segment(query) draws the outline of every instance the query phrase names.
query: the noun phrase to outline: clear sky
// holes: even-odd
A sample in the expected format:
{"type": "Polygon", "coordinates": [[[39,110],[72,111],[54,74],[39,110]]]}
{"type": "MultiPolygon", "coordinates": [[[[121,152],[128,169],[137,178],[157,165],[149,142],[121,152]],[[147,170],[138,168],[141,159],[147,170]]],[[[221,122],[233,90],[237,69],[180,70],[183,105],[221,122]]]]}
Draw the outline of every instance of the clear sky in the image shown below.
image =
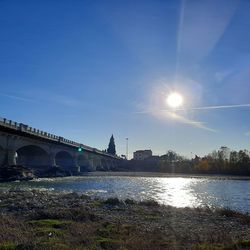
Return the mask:
{"type": "Polygon", "coordinates": [[[250,148],[250,107],[226,107],[210,108],[216,106],[250,104],[250,0],[183,0],[150,0],[136,1],[54,0],[0,0],[0,102],[1,116],[101,149],[107,148],[110,136],[114,134],[118,154],[126,154],[126,137],[129,137],[129,147],[130,157],[136,149],[152,149],[154,154],[162,154],[171,149],[187,157],[192,153],[202,155],[225,145],[233,149],[250,148]],[[182,110],[169,111],[165,101],[169,93],[174,91],[181,94],[184,100],[182,110]]]}

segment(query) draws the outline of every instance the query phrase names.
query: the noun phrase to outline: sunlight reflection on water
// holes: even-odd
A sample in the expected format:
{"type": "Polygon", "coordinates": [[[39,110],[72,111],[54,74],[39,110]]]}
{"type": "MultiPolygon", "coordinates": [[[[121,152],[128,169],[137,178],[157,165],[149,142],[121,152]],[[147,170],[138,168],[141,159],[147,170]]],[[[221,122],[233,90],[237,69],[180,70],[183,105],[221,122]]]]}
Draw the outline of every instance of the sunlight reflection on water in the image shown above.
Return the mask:
{"type": "Polygon", "coordinates": [[[191,186],[195,183],[199,182],[199,180],[188,179],[182,178],[159,178],[157,179],[158,183],[158,189],[162,191],[157,193],[157,200],[162,203],[171,205],[177,207],[196,206],[200,205],[198,200],[197,199],[192,193],[192,188],[191,186]]]}

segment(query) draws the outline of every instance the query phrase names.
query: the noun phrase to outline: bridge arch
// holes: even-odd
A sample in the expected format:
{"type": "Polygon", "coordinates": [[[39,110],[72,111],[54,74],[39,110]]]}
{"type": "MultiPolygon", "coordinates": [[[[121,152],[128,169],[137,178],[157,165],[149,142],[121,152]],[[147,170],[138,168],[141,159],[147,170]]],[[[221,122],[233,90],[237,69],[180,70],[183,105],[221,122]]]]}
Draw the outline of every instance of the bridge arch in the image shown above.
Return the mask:
{"type": "Polygon", "coordinates": [[[31,146],[38,147],[40,148],[48,154],[50,153],[49,146],[43,143],[37,142],[37,141],[24,138],[25,139],[21,138],[20,139],[16,138],[18,139],[12,139],[12,143],[11,143],[13,147],[12,147],[16,152],[21,148],[25,147],[26,146],[31,146]]]}
{"type": "Polygon", "coordinates": [[[74,163],[74,159],[73,157],[69,152],[65,151],[60,151],[56,153],[55,157],[55,161],[56,165],[66,170],[72,170],[75,164],[74,163]]]}
{"type": "Polygon", "coordinates": [[[42,148],[36,145],[25,145],[27,146],[20,147],[20,148],[16,150],[17,156],[17,165],[21,165],[26,166],[32,168],[38,168],[38,169],[49,166],[49,154],[42,148]]]}

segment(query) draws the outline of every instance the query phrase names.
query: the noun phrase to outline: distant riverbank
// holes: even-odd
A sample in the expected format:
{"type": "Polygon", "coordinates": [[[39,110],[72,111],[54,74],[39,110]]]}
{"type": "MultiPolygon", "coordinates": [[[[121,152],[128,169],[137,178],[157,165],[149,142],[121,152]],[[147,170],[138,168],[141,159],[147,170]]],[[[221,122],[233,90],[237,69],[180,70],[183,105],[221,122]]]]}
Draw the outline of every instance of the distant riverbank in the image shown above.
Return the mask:
{"type": "Polygon", "coordinates": [[[32,191],[11,190],[6,192],[0,192],[0,249],[126,249],[151,249],[225,249],[238,249],[250,246],[250,216],[226,209],[192,208],[176,208],[169,206],[163,206],[154,201],[136,202],[132,200],[119,200],[115,198],[110,198],[106,200],[92,198],[88,196],[71,193],[40,191],[30,190],[32,191]]]}
{"type": "Polygon", "coordinates": [[[95,171],[93,172],[87,172],[81,173],[81,176],[122,176],[141,177],[181,177],[186,178],[184,177],[193,178],[206,178],[223,179],[242,180],[250,180],[250,176],[230,175],[226,175],[206,174],[189,174],[171,173],[151,172],[126,172],[120,171],[122,172],[112,171],[95,171]]]}
{"type": "Polygon", "coordinates": [[[242,180],[250,180],[250,176],[235,175],[209,174],[202,174],[180,173],[151,172],[137,171],[139,172],[133,171],[98,171],[88,172],[74,173],[70,172],[58,167],[50,168],[46,169],[43,171],[35,171],[28,168],[20,165],[21,166],[2,166],[0,169],[0,182],[19,181],[25,181],[33,179],[44,178],[64,177],[73,176],[120,176],[143,177],[170,177],[205,178],[221,179],[242,180]]]}

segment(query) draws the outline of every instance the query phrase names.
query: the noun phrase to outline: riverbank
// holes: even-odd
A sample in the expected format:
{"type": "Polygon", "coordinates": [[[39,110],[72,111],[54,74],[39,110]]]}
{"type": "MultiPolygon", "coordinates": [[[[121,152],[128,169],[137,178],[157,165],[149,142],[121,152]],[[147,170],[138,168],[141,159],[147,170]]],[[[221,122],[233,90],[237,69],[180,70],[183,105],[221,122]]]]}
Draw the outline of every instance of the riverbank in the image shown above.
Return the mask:
{"type": "Polygon", "coordinates": [[[25,181],[35,179],[33,180],[44,178],[64,177],[75,176],[91,176],[96,177],[101,176],[132,177],[170,177],[193,178],[206,178],[224,180],[250,180],[250,176],[230,175],[206,174],[191,174],[173,173],[151,172],[137,172],[115,171],[96,171],[90,172],[72,173],[61,168],[57,167],[46,169],[42,172],[31,170],[23,166],[4,166],[0,168],[0,183],[2,182],[25,181]]]}
{"type": "Polygon", "coordinates": [[[0,169],[0,182],[24,181],[41,178],[42,178],[65,177],[74,175],[78,176],[78,173],[72,173],[63,169],[59,167],[47,168],[42,169],[44,170],[32,170],[22,165],[15,165],[11,166],[5,165],[7,166],[1,166],[0,169]]]}
{"type": "Polygon", "coordinates": [[[136,202],[132,200],[120,201],[116,198],[106,200],[96,199],[74,193],[64,193],[32,190],[32,191],[11,190],[4,192],[0,192],[0,249],[121,249],[215,249],[245,249],[250,246],[250,216],[225,209],[212,210],[208,208],[178,208],[160,205],[154,201],[136,202]]]}
{"type": "Polygon", "coordinates": [[[219,179],[223,180],[227,179],[234,180],[250,180],[250,176],[232,175],[228,175],[208,174],[190,174],[172,173],[152,172],[142,172],[144,171],[139,172],[113,171],[94,171],[92,172],[85,172],[81,173],[81,176],[115,176],[120,177],[118,176],[138,177],[179,177],[186,178],[184,177],[191,178],[202,178],[219,179]]]}

